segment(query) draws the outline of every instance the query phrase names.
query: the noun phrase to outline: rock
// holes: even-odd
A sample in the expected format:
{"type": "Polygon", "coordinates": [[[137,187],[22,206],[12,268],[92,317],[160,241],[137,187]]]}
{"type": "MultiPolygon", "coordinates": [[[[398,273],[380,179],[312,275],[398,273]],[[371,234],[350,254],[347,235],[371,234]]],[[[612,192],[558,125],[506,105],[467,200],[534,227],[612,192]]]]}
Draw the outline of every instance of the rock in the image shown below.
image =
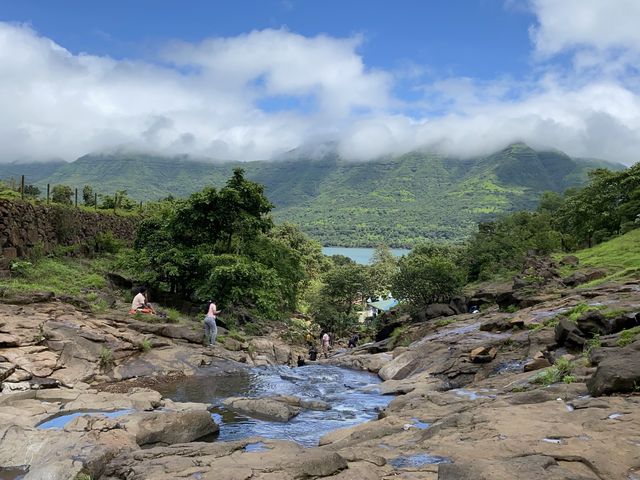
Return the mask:
{"type": "Polygon", "coordinates": [[[550,367],[551,363],[544,357],[535,358],[525,363],[523,368],[524,372],[528,372],[538,370],[544,368],[550,367]]]}
{"type": "Polygon", "coordinates": [[[604,316],[600,311],[586,311],[577,319],[577,326],[582,333],[589,337],[605,335],[609,332],[608,322],[604,316]]]}
{"type": "Polygon", "coordinates": [[[457,314],[454,310],[450,305],[444,304],[439,304],[437,303],[428,305],[424,310],[418,313],[417,317],[417,321],[423,321],[441,317],[446,317],[451,316],[457,314]]]}
{"type": "Polygon", "coordinates": [[[419,362],[415,352],[411,351],[407,351],[394,359],[381,368],[378,374],[383,380],[397,379],[396,380],[405,378],[412,372],[419,362]]]}
{"type": "Polygon", "coordinates": [[[623,348],[598,349],[604,352],[604,357],[599,362],[596,370],[592,377],[587,381],[587,387],[591,395],[595,396],[632,392],[640,385],[640,339],[623,348]]]}
{"type": "Polygon", "coordinates": [[[582,349],[586,341],[582,333],[576,324],[575,324],[568,319],[563,317],[559,321],[555,328],[555,339],[558,344],[574,348],[582,349]]]}
{"type": "Polygon", "coordinates": [[[563,257],[559,262],[560,265],[567,266],[577,266],[579,263],[579,258],[573,255],[570,255],[563,257]]]}
{"type": "Polygon", "coordinates": [[[612,319],[609,319],[608,329],[610,333],[617,333],[623,330],[629,329],[640,325],[640,313],[636,313],[634,314],[623,314],[612,319]]]}
{"type": "Polygon", "coordinates": [[[493,360],[497,353],[497,349],[494,347],[479,347],[472,350],[469,354],[470,360],[474,363],[487,363],[493,360]]]}
{"type": "Polygon", "coordinates": [[[285,422],[298,415],[300,411],[300,407],[296,407],[289,404],[276,398],[265,397],[261,398],[229,397],[223,401],[224,406],[232,410],[245,414],[249,416],[263,418],[285,422]]]}
{"type": "Polygon", "coordinates": [[[140,412],[118,418],[118,422],[128,432],[134,435],[136,443],[141,446],[157,444],[171,444],[191,442],[219,431],[219,427],[213,420],[209,412],[205,410],[197,410],[195,411],[165,412],[140,412]]]}
{"type": "Polygon", "coordinates": [[[606,277],[606,271],[598,269],[583,272],[575,272],[570,276],[561,280],[567,286],[573,287],[598,279],[606,277]]]}
{"type": "Polygon", "coordinates": [[[449,307],[454,311],[454,314],[464,314],[468,312],[468,307],[467,298],[462,296],[453,297],[449,303],[449,307]]]}
{"type": "Polygon", "coordinates": [[[14,335],[4,333],[0,333],[0,348],[11,347],[16,347],[20,346],[20,338],[14,335]]]}

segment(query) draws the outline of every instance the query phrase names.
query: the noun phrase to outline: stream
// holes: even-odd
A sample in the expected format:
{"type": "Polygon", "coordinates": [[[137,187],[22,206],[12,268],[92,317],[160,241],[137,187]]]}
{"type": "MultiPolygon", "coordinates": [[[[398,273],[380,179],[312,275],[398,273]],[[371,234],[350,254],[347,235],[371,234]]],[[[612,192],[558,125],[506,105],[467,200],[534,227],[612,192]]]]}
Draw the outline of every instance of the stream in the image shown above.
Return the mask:
{"type": "Polygon", "coordinates": [[[179,402],[198,402],[212,404],[212,416],[220,426],[219,440],[225,441],[236,440],[253,436],[294,441],[305,446],[317,446],[319,438],[330,431],[358,424],[377,417],[379,410],[385,407],[392,400],[392,396],[384,396],[374,391],[364,391],[363,387],[381,382],[376,374],[327,365],[316,365],[293,368],[283,366],[261,367],[225,375],[200,375],[183,379],[178,382],[154,387],[164,396],[179,402]],[[287,423],[255,419],[229,411],[222,406],[223,399],[230,396],[256,397],[282,394],[293,395],[305,398],[321,400],[330,403],[331,409],[327,411],[303,410],[287,423]]]}

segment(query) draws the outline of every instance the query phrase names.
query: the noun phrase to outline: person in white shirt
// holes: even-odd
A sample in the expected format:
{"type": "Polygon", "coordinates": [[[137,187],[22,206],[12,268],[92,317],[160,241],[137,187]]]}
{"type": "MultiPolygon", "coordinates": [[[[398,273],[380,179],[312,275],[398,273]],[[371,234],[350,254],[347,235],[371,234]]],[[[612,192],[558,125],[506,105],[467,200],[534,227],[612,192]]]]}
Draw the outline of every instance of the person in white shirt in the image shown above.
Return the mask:
{"type": "Polygon", "coordinates": [[[148,304],[146,296],[146,287],[141,287],[137,295],[133,299],[130,312],[133,313],[139,312],[146,313],[155,313],[152,307],[148,304]]]}
{"type": "Polygon", "coordinates": [[[209,308],[204,320],[205,332],[205,342],[208,341],[209,346],[214,346],[216,341],[217,333],[217,329],[216,320],[217,316],[220,312],[216,309],[216,303],[210,302],[209,308]]]}

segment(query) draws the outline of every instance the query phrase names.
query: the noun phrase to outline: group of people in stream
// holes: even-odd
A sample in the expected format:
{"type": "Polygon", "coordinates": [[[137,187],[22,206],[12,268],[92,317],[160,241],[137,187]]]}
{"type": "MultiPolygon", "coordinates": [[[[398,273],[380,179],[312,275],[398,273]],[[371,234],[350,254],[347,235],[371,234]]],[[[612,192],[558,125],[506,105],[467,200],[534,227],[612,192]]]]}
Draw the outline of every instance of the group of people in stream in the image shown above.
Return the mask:
{"type": "MultiPolygon", "coordinates": [[[[210,347],[215,346],[218,330],[216,321],[220,312],[214,302],[210,301],[207,312],[204,318],[204,330],[205,344],[210,347]]],[[[138,292],[134,297],[131,305],[130,314],[140,314],[159,315],[148,300],[147,291],[146,287],[141,287],[138,292]]],[[[332,338],[329,332],[323,331],[320,336],[322,356],[327,359],[332,346],[332,338]]],[[[306,338],[306,342],[309,349],[307,358],[311,361],[316,361],[318,357],[318,351],[315,344],[314,337],[311,332],[307,332],[306,338]]],[[[348,344],[348,348],[356,348],[360,336],[356,333],[350,337],[348,344]]],[[[298,355],[297,365],[302,366],[306,364],[305,359],[298,355]]]]}

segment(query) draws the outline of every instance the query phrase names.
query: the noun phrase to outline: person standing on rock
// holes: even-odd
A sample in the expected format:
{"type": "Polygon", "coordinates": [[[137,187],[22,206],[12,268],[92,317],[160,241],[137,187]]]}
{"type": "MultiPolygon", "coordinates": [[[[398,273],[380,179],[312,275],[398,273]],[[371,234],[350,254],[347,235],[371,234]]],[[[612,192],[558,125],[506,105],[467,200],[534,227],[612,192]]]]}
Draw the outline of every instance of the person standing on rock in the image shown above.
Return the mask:
{"type": "Polygon", "coordinates": [[[322,349],[325,359],[328,358],[328,354],[330,342],[330,336],[328,332],[325,332],[322,337],[322,349]]]}
{"type": "Polygon", "coordinates": [[[210,302],[209,308],[204,320],[205,334],[205,342],[208,342],[208,346],[214,346],[216,341],[217,333],[217,329],[216,320],[217,316],[220,312],[216,309],[216,303],[210,302]]]}

